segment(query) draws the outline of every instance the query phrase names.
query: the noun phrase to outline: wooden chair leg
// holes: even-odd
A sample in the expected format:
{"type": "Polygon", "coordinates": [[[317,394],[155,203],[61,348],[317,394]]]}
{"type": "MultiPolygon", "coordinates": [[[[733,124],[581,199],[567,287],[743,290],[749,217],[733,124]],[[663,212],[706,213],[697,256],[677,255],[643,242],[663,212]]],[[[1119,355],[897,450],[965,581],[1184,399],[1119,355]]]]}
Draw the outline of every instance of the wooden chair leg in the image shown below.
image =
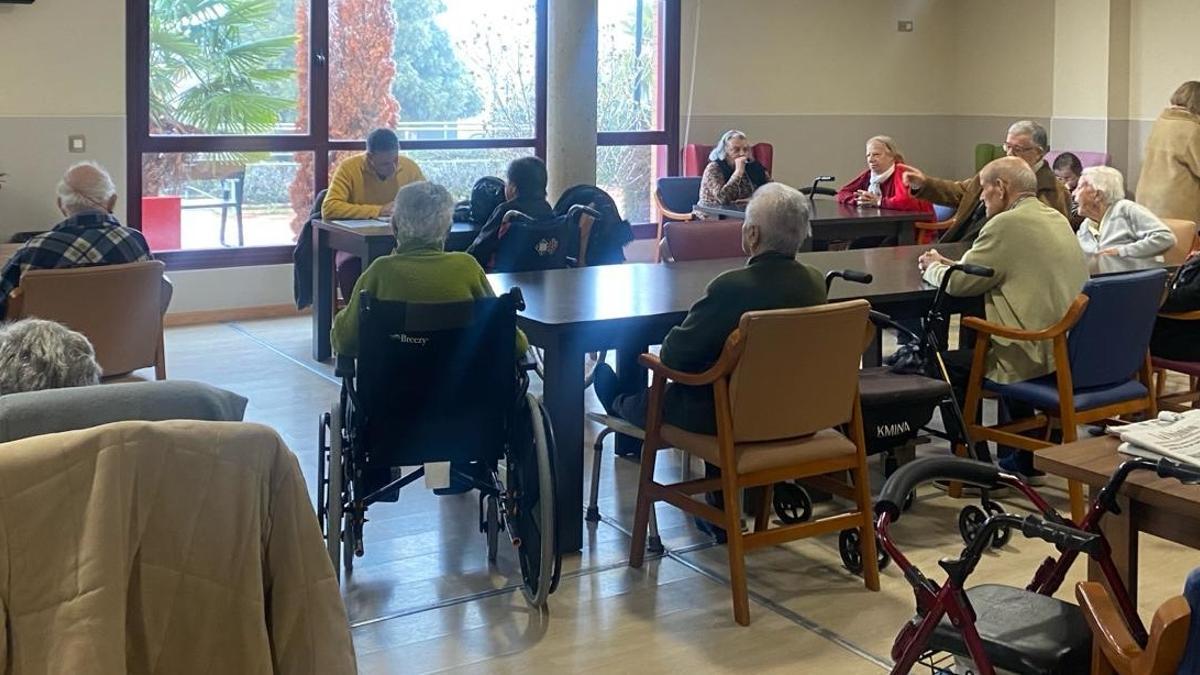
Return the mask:
{"type": "Polygon", "coordinates": [[[730,581],[735,621],[740,625],[749,626],[749,611],[747,581],[745,567],[745,551],[740,519],[741,510],[738,501],[739,491],[736,484],[735,470],[731,468],[723,468],[721,478],[723,495],[724,527],[726,531],[730,571],[730,581]]]}
{"type": "MultiPolygon", "coordinates": [[[[1068,480],[1068,489],[1072,519],[1076,523],[1082,523],[1086,510],[1086,504],[1084,496],[1082,483],[1072,480],[1068,480]]],[[[1077,430],[1073,410],[1066,410],[1061,422],[1062,428],[1062,440],[1064,444],[1075,442],[1077,438],[1077,430]]]]}
{"type": "Polygon", "coordinates": [[[773,497],[773,485],[770,484],[754,489],[757,499],[757,507],[754,528],[754,532],[758,532],[765,531],[769,526],[769,519],[772,507],[773,497]]]}
{"type": "Polygon", "coordinates": [[[1166,371],[1163,369],[1154,369],[1155,388],[1156,395],[1159,399],[1165,394],[1166,388],[1165,389],[1166,381],[1166,371]]]}
{"type": "Polygon", "coordinates": [[[166,380],[165,350],[164,337],[160,331],[158,338],[158,344],[156,349],[155,362],[155,380],[166,380]]]}
{"type": "Polygon", "coordinates": [[[877,546],[872,517],[873,513],[867,468],[864,457],[860,456],[858,468],[852,472],[856,501],[856,507],[862,519],[862,524],[859,528],[860,542],[860,554],[862,558],[864,583],[868,590],[875,591],[880,590],[880,585],[877,552],[877,546]]]}
{"type": "Polygon", "coordinates": [[[646,548],[646,540],[651,510],[653,503],[650,494],[650,486],[653,481],[657,452],[651,444],[643,444],[641,459],[640,473],[630,551],[629,566],[633,568],[640,568],[643,562],[646,548]]]}

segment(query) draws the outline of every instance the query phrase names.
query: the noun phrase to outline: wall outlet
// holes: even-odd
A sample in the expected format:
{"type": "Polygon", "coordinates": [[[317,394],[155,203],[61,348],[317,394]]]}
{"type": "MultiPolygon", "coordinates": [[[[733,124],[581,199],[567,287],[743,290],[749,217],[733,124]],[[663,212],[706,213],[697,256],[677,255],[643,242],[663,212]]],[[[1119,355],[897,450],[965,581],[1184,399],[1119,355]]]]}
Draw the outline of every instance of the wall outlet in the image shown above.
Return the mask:
{"type": "Polygon", "coordinates": [[[897,32],[914,32],[914,22],[911,20],[900,20],[897,24],[897,32]]]}
{"type": "Polygon", "coordinates": [[[71,153],[84,153],[86,150],[86,139],[84,135],[80,134],[68,135],[68,151],[71,153]]]}

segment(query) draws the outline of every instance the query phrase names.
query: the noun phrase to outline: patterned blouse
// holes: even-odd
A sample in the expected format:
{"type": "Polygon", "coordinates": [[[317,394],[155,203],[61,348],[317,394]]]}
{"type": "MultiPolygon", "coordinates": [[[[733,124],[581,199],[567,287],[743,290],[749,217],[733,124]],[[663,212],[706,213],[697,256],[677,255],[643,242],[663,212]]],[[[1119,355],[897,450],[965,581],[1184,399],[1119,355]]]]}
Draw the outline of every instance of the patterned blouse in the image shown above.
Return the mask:
{"type": "MultiPolygon", "coordinates": [[[[726,179],[719,162],[711,160],[705,168],[702,178],[699,199],[699,204],[706,206],[717,206],[730,204],[742,200],[749,199],[757,187],[746,172],[735,179],[726,179]]],[[[765,178],[770,181],[769,174],[765,178]]]]}

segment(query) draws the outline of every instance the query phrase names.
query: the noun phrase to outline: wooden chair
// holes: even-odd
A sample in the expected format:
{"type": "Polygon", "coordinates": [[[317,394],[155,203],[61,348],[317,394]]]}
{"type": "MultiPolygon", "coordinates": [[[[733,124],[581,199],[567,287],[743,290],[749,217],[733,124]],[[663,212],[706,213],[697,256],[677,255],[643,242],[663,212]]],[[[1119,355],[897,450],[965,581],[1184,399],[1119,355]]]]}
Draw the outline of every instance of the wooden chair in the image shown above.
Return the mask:
{"type": "MultiPolygon", "coordinates": [[[[657,180],[653,195],[655,207],[659,214],[656,241],[662,243],[666,224],[670,222],[685,222],[695,220],[695,216],[691,209],[699,200],[701,178],[697,177],[662,177],[657,180]]],[[[656,262],[661,261],[661,255],[656,251],[656,262]]]]}
{"type": "Polygon", "coordinates": [[[667,222],[663,232],[672,261],[683,261],[727,258],[744,256],[741,233],[743,221],[739,220],[722,219],[720,220],[700,220],[688,222],[667,222]]]}
{"type": "Polygon", "coordinates": [[[119,377],[141,368],[153,366],[158,381],[166,378],[163,336],[163,316],[170,301],[171,285],[163,276],[164,264],[158,260],[126,264],[54,269],[30,270],[22,275],[19,286],[10,296],[6,319],[34,317],[57,321],[85,335],[93,345],[104,380],[119,377]]]}
{"type": "Polygon", "coordinates": [[[1163,219],[1164,223],[1169,227],[1176,237],[1176,245],[1169,250],[1163,253],[1164,261],[1170,265],[1181,265],[1195,247],[1197,238],[1197,229],[1195,221],[1176,219],[1163,219]]]}
{"type": "MultiPolygon", "coordinates": [[[[1031,451],[1050,447],[1051,417],[1060,421],[1063,444],[1077,440],[1077,426],[1135,413],[1157,414],[1148,348],[1154,314],[1167,274],[1160,269],[1090,279],[1059,322],[1040,331],[1024,330],[992,323],[977,317],[964,318],[963,327],[977,332],[965,404],[970,438],[977,440],[988,440],[1031,451]],[[1015,341],[1053,341],[1054,374],[1004,385],[985,379],[985,362],[993,336],[1015,341]],[[991,394],[1027,403],[1045,414],[992,427],[983,425],[977,416],[985,389],[991,394]],[[1021,433],[1041,429],[1045,431],[1043,438],[1031,438],[1021,433]]],[[[1073,519],[1081,523],[1085,508],[1082,486],[1077,480],[1068,483],[1073,519]]],[[[966,449],[956,446],[956,452],[963,453],[966,449]]]]}
{"type": "Polygon", "coordinates": [[[952,227],[958,222],[954,217],[955,207],[934,204],[934,222],[918,222],[914,223],[918,243],[923,244],[936,242],[944,232],[952,227]]]}
{"type": "Polygon", "coordinates": [[[1076,597],[1093,634],[1093,646],[1092,675],[1175,675],[1183,657],[1187,642],[1191,610],[1184,596],[1169,597],[1156,611],[1152,621],[1148,643],[1144,648],[1132,636],[1119,609],[1104,586],[1098,582],[1081,582],[1076,585],[1076,597]]]}
{"type": "Polygon", "coordinates": [[[859,359],[874,332],[867,319],[870,306],[864,299],[798,309],[747,312],[728,339],[717,362],[705,373],[684,373],[668,369],[655,355],[643,354],[639,361],[653,372],[629,566],[639,568],[643,562],[649,517],[655,501],[664,501],[727,530],[730,574],[735,620],[743,626],[749,623],[745,551],[812,536],[856,528],[866,588],[879,590],[879,575],[858,388],[859,359]],[[819,488],[854,501],[851,511],[768,530],[771,486],[776,482],[805,477],[819,488]],[[663,399],[668,380],[683,386],[712,386],[716,403],[716,436],[691,433],[663,422],[663,399]],[[721,468],[721,477],[661,485],[654,478],[658,447],[677,447],[721,468]],[[741,533],[739,489],[762,487],[753,533],[741,533]],[[691,496],[722,489],[724,508],[718,509],[691,496]],[[850,439],[831,428],[847,424],[850,439]],[[850,475],[849,483],[825,475],[850,475]]]}

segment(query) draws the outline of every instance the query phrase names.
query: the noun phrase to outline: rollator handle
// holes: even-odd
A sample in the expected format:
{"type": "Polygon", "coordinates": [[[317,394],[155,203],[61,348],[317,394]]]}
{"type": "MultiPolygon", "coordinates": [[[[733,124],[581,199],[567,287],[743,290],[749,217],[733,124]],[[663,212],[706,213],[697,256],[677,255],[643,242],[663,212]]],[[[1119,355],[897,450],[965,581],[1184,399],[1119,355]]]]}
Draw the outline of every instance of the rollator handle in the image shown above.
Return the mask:
{"type": "Polygon", "coordinates": [[[1052,544],[1056,544],[1064,550],[1080,551],[1090,554],[1098,553],[1101,545],[1099,535],[1082,531],[1075,528],[1046,521],[1034,515],[1029,515],[1021,522],[1021,533],[1028,538],[1037,538],[1052,544]]]}
{"type": "Polygon", "coordinates": [[[845,269],[841,270],[831,270],[825,274],[825,286],[828,293],[834,279],[838,278],[842,278],[848,281],[864,284],[870,284],[873,280],[873,275],[869,273],[850,269],[845,269]]]}
{"type": "Polygon", "coordinates": [[[1157,464],[1156,469],[1158,476],[1165,478],[1173,478],[1184,484],[1193,485],[1200,484],[1200,468],[1193,467],[1165,458],[1161,458],[1157,464]]]}
{"type": "Polygon", "coordinates": [[[567,215],[571,217],[576,217],[581,212],[591,216],[595,219],[601,218],[601,213],[597,210],[587,205],[577,204],[570,207],[567,212],[567,215]]]}
{"type": "Polygon", "coordinates": [[[875,506],[875,515],[881,515],[885,512],[890,514],[892,522],[897,522],[902,512],[902,506],[908,494],[916,487],[926,482],[940,479],[961,481],[986,488],[996,483],[1000,476],[998,468],[993,464],[952,456],[934,456],[916,459],[900,467],[886,480],[875,506]]]}

